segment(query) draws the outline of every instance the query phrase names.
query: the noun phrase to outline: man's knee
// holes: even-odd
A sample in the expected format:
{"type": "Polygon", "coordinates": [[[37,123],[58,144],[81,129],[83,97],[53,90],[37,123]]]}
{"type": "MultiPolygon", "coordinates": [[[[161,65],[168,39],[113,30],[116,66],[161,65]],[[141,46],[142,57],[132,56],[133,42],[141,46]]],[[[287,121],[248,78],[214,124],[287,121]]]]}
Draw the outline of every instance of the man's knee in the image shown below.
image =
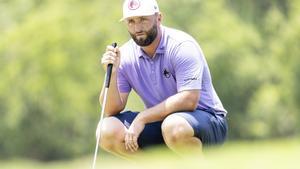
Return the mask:
{"type": "Polygon", "coordinates": [[[96,134],[100,134],[100,142],[99,144],[102,149],[109,151],[113,151],[115,146],[115,144],[120,144],[122,141],[120,136],[121,136],[124,129],[122,124],[119,120],[114,117],[108,117],[103,119],[101,128],[99,131],[101,132],[96,134]]]}
{"type": "Polygon", "coordinates": [[[194,133],[193,129],[189,124],[183,117],[173,114],[171,115],[170,115],[163,121],[162,126],[162,131],[164,139],[167,144],[174,144],[182,142],[185,139],[189,137],[193,137],[194,133]]]}

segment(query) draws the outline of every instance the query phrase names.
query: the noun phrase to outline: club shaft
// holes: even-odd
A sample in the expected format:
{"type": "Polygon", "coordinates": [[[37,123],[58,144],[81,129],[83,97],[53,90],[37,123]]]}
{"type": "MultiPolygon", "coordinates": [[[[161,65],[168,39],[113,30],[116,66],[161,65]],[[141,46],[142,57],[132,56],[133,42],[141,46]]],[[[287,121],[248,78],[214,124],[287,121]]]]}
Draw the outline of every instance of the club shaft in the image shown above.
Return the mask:
{"type": "Polygon", "coordinates": [[[99,128],[98,132],[99,132],[97,135],[97,138],[95,150],[93,161],[93,164],[92,169],[95,169],[96,162],[97,156],[99,145],[101,134],[102,122],[104,115],[105,108],[106,106],[106,102],[107,98],[108,88],[106,87],[104,91],[104,96],[102,106],[101,114],[98,127],[99,128]]]}

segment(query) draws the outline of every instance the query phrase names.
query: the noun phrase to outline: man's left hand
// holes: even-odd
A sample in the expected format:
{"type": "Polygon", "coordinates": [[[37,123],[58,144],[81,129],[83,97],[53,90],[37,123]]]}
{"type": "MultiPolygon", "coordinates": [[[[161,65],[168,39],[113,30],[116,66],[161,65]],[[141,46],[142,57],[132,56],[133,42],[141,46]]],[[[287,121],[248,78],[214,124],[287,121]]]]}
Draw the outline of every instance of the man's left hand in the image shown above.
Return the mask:
{"type": "Polygon", "coordinates": [[[130,150],[132,152],[136,152],[138,150],[139,146],[137,141],[140,134],[143,130],[145,126],[145,123],[140,120],[139,120],[136,118],[132,123],[128,129],[126,127],[125,130],[125,146],[126,150],[130,150]]]}

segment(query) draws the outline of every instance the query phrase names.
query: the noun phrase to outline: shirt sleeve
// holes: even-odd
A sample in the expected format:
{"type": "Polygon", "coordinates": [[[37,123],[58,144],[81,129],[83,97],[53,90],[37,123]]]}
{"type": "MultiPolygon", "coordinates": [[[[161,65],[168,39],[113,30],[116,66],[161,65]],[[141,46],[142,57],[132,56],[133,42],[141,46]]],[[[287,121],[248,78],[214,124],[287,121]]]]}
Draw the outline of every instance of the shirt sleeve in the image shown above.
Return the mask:
{"type": "Polygon", "coordinates": [[[127,79],[126,75],[124,71],[124,69],[121,65],[120,68],[118,70],[117,78],[117,82],[118,88],[120,93],[130,93],[132,87],[131,86],[129,82],[128,81],[128,77],[127,79]]]}
{"type": "Polygon", "coordinates": [[[204,60],[200,47],[193,42],[191,41],[187,41],[182,43],[178,46],[173,62],[175,70],[175,74],[177,83],[177,90],[178,92],[186,90],[189,90],[202,89],[202,79],[204,67],[204,60]]]}

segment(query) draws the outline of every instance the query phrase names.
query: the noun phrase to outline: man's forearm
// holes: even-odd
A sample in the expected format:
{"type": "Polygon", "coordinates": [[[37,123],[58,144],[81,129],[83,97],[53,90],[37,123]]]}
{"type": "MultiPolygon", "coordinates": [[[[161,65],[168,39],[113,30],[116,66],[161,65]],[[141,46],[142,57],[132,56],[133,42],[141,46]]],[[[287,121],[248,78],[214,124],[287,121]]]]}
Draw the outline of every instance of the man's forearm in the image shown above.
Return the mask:
{"type": "Polygon", "coordinates": [[[162,120],[167,116],[172,113],[182,111],[193,111],[196,109],[199,98],[199,93],[198,89],[193,91],[184,91],[171,96],[164,101],[157,105],[151,108],[147,109],[143,111],[138,115],[136,120],[140,120],[144,122],[144,123],[148,123],[162,120]]]}
{"type": "MultiPolygon", "coordinates": [[[[117,83],[117,77],[116,73],[111,75],[111,83],[109,88],[108,91],[107,97],[105,110],[104,111],[108,116],[113,115],[118,113],[124,109],[123,103],[118,90],[117,83]]],[[[103,85],[99,99],[99,101],[102,106],[104,97],[105,85],[103,85]]]]}

